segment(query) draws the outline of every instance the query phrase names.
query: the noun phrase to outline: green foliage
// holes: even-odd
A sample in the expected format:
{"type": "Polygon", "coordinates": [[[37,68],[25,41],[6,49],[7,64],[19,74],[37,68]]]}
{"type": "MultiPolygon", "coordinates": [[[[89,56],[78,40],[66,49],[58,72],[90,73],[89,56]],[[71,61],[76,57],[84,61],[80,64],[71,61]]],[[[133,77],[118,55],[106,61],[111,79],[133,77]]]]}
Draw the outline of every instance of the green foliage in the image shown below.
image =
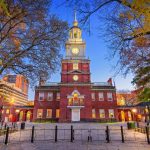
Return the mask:
{"type": "Polygon", "coordinates": [[[135,74],[135,76],[132,83],[137,85],[138,86],[144,86],[148,84],[149,82],[150,84],[150,66],[145,66],[147,67],[142,67],[137,70],[135,74]]]}
{"type": "Polygon", "coordinates": [[[139,101],[145,101],[146,102],[150,101],[150,88],[147,88],[143,89],[143,90],[139,95],[138,97],[139,101]]]}

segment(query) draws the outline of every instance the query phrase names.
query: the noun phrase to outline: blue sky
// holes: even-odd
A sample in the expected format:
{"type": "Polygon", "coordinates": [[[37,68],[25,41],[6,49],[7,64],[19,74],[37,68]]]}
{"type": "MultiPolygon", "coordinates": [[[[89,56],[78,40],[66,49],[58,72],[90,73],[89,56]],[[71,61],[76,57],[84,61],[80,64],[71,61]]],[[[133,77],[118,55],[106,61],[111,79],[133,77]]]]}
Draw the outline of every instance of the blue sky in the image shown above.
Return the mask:
{"type": "MultiPolygon", "coordinates": [[[[130,74],[124,78],[123,75],[119,74],[118,75],[114,77],[115,71],[117,71],[113,69],[113,65],[114,65],[116,60],[113,60],[114,64],[106,59],[106,57],[108,54],[108,50],[109,50],[106,43],[105,43],[103,38],[98,36],[100,31],[97,28],[99,22],[97,22],[96,17],[93,17],[91,20],[91,34],[87,33],[86,31],[82,30],[83,34],[83,38],[86,42],[86,56],[90,58],[91,62],[91,67],[90,65],[91,73],[91,80],[94,82],[103,82],[107,81],[109,77],[113,77],[117,90],[123,89],[127,89],[131,90],[135,88],[133,86],[131,83],[133,76],[130,74]]],[[[72,26],[73,18],[74,18],[73,9],[71,8],[66,8],[65,6],[57,7],[57,4],[54,4],[50,10],[52,12],[59,16],[59,18],[64,19],[62,20],[67,21],[70,27],[72,26]]],[[[56,74],[51,77],[50,81],[53,82],[60,82],[60,67],[59,70],[56,74]]],[[[29,100],[33,100],[34,98],[34,91],[30,89],[29,92],[29,100]]],[[[65,57],[65,49],[64,49],[60,51],[65,57]]],[[[79,14],[77,14],[77,19],[79,16],[79,14]]]]}

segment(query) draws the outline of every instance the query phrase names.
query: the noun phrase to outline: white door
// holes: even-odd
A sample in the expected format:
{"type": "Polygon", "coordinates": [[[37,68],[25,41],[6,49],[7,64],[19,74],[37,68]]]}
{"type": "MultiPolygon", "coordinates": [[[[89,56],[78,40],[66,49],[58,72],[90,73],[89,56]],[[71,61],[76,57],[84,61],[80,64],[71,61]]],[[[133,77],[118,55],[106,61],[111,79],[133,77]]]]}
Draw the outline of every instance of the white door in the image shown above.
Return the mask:
{"type": "Polygon", "coordinates": [[[80,109],[72,109],[72,121],[80,121],[80,109]]]}

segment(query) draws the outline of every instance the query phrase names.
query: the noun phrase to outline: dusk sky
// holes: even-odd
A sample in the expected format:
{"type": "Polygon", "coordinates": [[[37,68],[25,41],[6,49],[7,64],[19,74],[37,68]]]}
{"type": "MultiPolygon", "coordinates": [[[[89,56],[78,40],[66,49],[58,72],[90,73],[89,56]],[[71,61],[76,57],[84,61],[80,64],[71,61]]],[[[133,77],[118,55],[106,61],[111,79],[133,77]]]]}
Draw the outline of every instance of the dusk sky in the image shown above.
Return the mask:
{"type": "MultiPolygon", "coordinates": [[[[119,74],[118,75],[114,77],[115,71],[117,71],[113,69],[113,65],[115,64],[115,59],[113,64],[111,60],[111,62],[106,59],[106,56],[107,58],[109,48],[108,48],[107,44],[101,36],[100,38],[98,33],[101,32],[97,27],[99,22],[96,19],[96,17],[92,17],[90,21],[91,21],[91,27],[90,25],[91,33],[92,34],[90,34],[82,29],[82,34],[83,38],[86,42],[86,56],[90,58],[91,62],[90,68],[91,70],[91,78],[92,82],[104,82],[108,80],[108,78],[112,77],[115,82],[115,83],[117,90],[121,90],[123,89],[128,90],[126,89],[130,90],[134,89],[133,85],[131,83],[132,79],[132,75],[131,74],[124,78],[123,75],[119,74]]],[[[57,14],[56,15],[63,20],[68,22],[70,28],[72,25],[73,20],[74,16],[74,13],[73,8],[67,8],[64,6],[58,7],[57,8],[58,4],[53,4],[53,6],[50,11],[53,13],[57,14]]],[[[58,72],[51,77],[50,82],[60,82],[60,69],[58,72]]],[[[30,89],[29,94],[29,100],[33,100],[34,98],[34,91],[30,89]]],[[[60,51],[65,57],[65,49],[64,49],[60,51]]],[[[77,17],[78,19],[79,15],[77,12],[77,17]]],[[[79,25],[82,28],[80,25],[80,22],[79,25]]]]}

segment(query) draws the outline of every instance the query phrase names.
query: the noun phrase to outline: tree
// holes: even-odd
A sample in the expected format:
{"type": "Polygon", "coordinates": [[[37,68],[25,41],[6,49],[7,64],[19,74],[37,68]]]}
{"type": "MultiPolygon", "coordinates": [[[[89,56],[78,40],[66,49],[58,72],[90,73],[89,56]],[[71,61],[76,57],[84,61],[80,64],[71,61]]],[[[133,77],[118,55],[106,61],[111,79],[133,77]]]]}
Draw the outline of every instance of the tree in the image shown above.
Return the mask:
{"type": "Polygon", "coordinates": [[[6,13],[9,17],[10,15],[8,11],[7,6],[5,2],[5,0],[0,0],[0,12],[3,12],[6,13]]]}
{"type": "Polygon", "coordinates": [[[144,88],[141,92],[138,97],[139,101],[146,101],[144,102],[150,101],[150,88],[144,88]]]}
{"type": "MultiPolygon", "coordinates": [[[[125,75],[129,72],[131,71],[132,72],[136,75],[139,70],[142,70],[139,68],[145,68],[150,67],[150,12],[150,1],[148,0],[139,0],[141,1],[133,0],[104,0],[106,1],[99,0],[89,1],[91,0],[85,1],[87,2],[80,0],[82,1],[77,2],[76,0],[70,0],[68,4],[69,5],[71,4],[76,6],[78,9],[81,15],[81,21],[83,24],[88,23],[89,19],[91,22],[91,17],[95,15],[98,15],[98,19],[103,17],[105,20],[106,29],[104,33],[103,37],[106,37],[109,47],[111,50],[111,58],[116,56],[118,59],[117,65],[118,63],[120,67],[119,71],[121,70],[125,75]],[[104,12],[103,15],[99,15],[103,12],[104,12]]],[[[146,85],[148,82],[143,83],[146,85]]]]}
{"type": "Polygon", "coordinates": [[[62,47],[67,35],[67,31],[68,27],[66,22],[62,21],[57,17],[49,12],[49,9],[51,4],[51,0],[15,0],[17,1],[10,0],[6,0],[7,9],[11,16],[7,15],[5,11],[1,11],[0,20],[0,57],[2,61],[2,65],[0,67],[0,76],[4,75],[8,73],[12,73],[21,74],[25,76],[29,79],[31,84],[34,84],[42,78],[45,80],[53,73],[56,71],[60,63],[61,56],[60,51],[61,47],[62,47]]]}

